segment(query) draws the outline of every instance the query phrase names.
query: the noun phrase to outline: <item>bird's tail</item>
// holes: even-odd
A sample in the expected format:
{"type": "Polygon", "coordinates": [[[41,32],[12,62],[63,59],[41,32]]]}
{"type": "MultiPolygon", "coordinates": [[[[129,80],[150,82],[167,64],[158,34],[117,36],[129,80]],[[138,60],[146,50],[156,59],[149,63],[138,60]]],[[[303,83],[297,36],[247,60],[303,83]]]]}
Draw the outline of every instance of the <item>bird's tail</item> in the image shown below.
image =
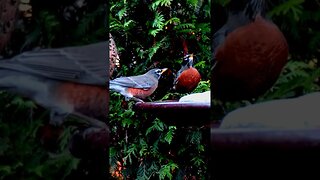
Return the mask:
{"type": "Polygon", "coordinates": [[[109,83],[109,89],[111,90],[115,89],[116,85],[117,84],[113,82],[115,81],[110,80],[109,83]]]}
{"type": "Polygon", "coordinates": [[[111,80],[109,83],[109,90],[112,91],[120,92],[124,90],[124,87],[121,86],[117,83],[111,80]]]}
{"type": "Polygon", "coordinates": [[[14,87],[14,78],[12,78],[9,76],[13,73],[10,70],[4,69],[0,67],[0,90],[9,90],[14,87]]]}

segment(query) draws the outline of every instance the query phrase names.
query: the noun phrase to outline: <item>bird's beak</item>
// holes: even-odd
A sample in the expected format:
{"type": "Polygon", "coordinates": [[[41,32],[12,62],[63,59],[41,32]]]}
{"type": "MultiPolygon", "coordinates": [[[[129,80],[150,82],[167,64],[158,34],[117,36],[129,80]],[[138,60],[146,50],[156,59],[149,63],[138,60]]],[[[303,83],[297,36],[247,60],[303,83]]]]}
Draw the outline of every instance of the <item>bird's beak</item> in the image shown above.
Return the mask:
{"type": "Polygon", "coordinates": [[[189,60],[188,65],[189,63],[189,67],[192,66],[193,66],[194,60],[194,55],[192,54],[190,54],[189,60]]]}
{"type": "Polygon", "coordinates": [[[161,70],[161,74],[165,72],[167,69],[168,71],[168,68],[164,68],[161,70]]]}
{"type": "Polygon", "coordinates": [[[189,59],[189,61],[193,61],[194,57],[194,55],[192,54],[190,54],[189,59]]]}

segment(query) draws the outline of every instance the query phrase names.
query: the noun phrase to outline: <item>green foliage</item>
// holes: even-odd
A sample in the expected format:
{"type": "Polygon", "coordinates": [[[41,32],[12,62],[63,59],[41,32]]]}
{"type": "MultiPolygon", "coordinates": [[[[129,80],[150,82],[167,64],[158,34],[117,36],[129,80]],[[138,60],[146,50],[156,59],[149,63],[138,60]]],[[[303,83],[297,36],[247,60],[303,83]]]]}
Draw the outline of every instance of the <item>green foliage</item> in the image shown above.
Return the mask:
{"type": "Polygon", "coordinates": [[[54,152],[50,152],[41,145],[38,135],[39,128],[44,125],[44,123],[48,117],[48,113],[45,111],[40,112],[33,102],[25,100],[20,97],[10,95],[4,92],[1,92],[0,101],[0,107],[2,110],[0,114],[0,179],[64,179],[77,167],[78,161],[69,154],[67,142],[70,136],[70,129],[66,129],[64,133],[60,138],[60,143],[62,143],[56,147],[60,147],[54,152]]]}
{"type": "MultiPolygon", "coordinates": [[[[121,62],[122,66],[128,67],[126,72],[120,70],[118,75],[139,74],[154,66],[155,61],[160,63],[156,66],[173,66],[169,69],[175,70],[180,67],[179,61],[183,56],[182,40],[186,40],[188,44],[189,53],[194,53],[198,58],[196,63],[210,64],[210,6],[207,1],[182,1],[160,0],[151,2],[141,1],[133,1],[128,4],[125,0],[119,1],[111,2],[110,14],[109,18],[110,22],[110,31],[113,35],[119,49],[121,62]]],[[[203,73],[204,79],[208,78],[209,66],[201,66],[200,71],[203,73]]]]}
{"type": "Polygon", "coordinates": [[[277,82],[275,83],[274,87],[269,90],[261,99],[266,100],[276,99],[283,98],[292,97],[320,90],[319,83],[318,85],[318,80],[320,77],[320,69],[316,67],[314,63],[311,61],[312,64],[306,64],[305,62],[297,61],[288,62],[283,71],[277,82]]]}
{"type": "Polygon", "coordinates": [[[62,28],[61,27],[56,15],[47,11],[41,11],[39,14],[40,20],[39,24],[40,23],[43,29],[42,30],[47,40],[48,45],[51,46],[52,43],[55,39],[55,32],[62,28]]]}
{"type": "MultiPolygon", "coordinates": [[[[121,68],[115,76],[125,76],[145,73],[149,69],[153,67],[166,67],[175,72],[179,70],[183,55],[183,39],[187,42],[188,53],[195,53],[195,66],[201,74],[202,80],[198,86],[193,92],[203,92],[210,89],[210,83],[209,78],[211,53],[210,52],[211,37],[210,18],[210,3],[206,1],[191,0],[185,1],[159,0],[150,2],[144,1],[128,1],[111,1],[112,5],[109,18],[110,22],[110,30],[118,47],[120,54],[121,68]]],[[[193,176],[203,178],[206,170],[204,164],[208,162],[204,155],[207,147],[201,143],[203,130],[183,127],[170,126],[159,119],[147,113],[137,114],[132,110],[134,102],[125,103],[122,96],[116,93],[111,93],[109,110],[112,130],[112,137],[116,137],[112,143],[110,152],[111,172],[117,171],[117,161],[122,163],[126,167],[121,171],[123,178],[144,179],[181,179],[193,176]]],[[[177,99],[185,95],[170,91],[161,97],[155,97],[150,101],[177,99]]]]}
{"type": "Polygon", "coordinates": [[[167,164],[163,165],[160,169],[158,173],[159,175],[159,179],[165,179],[166,177],[170,179],[171,180],[173,177],[171,172],[178,168],[177,164],[173,163],[174,162],[170,162],[167,164]]]}
{"type": "Polygon", "coordinates": [[[117,162],[120,162],[126,168],[121,171],[123,178],[144,179],[180,179],[191,176],[204,177],[206,170],[206,165],[208,162],[204,155],[208,148],[203,142],[203,128],[178,127],[168,125],[158,118],[153,116],[148,113],[137,114],[132,111],[133,102],[125,102],[122,96],[117,93],[111,93],[110,98],[110,127],[112,127],[111,135],[113,138],[110,149],[110,163],[111,167],[110,171],[113,172],[118,168],[117,162]]]}
{"type": "Polygon", "coordinates": [[[303,4],[304,0],[290,0],[286,2],[285,2],[274,8],[273,9],[269,14],[271,16],[278,15],[276,16],[282,15],[289,14],[289,13],[293,15],[294,19],[294,20],[299,21],[299,17],[301,16],[303,9],[302,2],[303,4]]]}
{"type": "Polygon", "coordinates": [[[210,84],[211,86],[210,80],[206,80],[208,81],[200,81],[198,85],[194,91],[191,93],[199,93],[207,91],[211,90],[210,89],[210,84]]]}
{"type": "Polygon", "coordinates": [[[90,43],[107,39],[105,23],[106,13],[105,6],[101,2],[94,5],[89,3],[87,6],[82,9],[75,9],[75,11],[82,11],[83,15],[77,14],[77,20],[66,20],[61,9],[71,6],[71,4],[64,4],[58,3],[54,4],[39,2],[36,0],[31,2],[33,10],[31,19],[17,26],[11,40],[17,43],[14,45],[13,49],[19,49],[14,53],[19,53],[22,51],[30,50],[36,46],[47,47],[56,47],[78,45],[90,43]]]}
{"type": "Polygon", "coordinates": [[[153,2],[151,6],[151,9],[155,11],[157,9],[161,6],[163,6],[170,7],[171,3],[172,0],[156,0],[158,1],[153,2]]]}

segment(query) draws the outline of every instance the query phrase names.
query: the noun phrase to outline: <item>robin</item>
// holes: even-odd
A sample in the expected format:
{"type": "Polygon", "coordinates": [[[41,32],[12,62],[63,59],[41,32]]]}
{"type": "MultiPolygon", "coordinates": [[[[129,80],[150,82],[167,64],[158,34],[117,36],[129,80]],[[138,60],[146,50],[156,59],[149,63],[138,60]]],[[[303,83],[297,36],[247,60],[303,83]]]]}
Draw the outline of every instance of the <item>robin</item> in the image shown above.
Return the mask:
{"type": "MultiPolygon", "coordinates": [[[[84,167],[91,167],[83,171],[86,177],[92,177],[107,178],[108,176],[106,169],[108,168],[108,149],[109,129],[106,123],[108,100],[108,95],[106,91],[106,85],[109,74],[106,68],[108,68],[107,51],[107,42],[101,42],[82,46],[51,49],[41,49],[25,52],[10,59],[0,61],[0,89],[21,95],[31,99],[41,106],[50,110],[50,123],[56,126],[69,123],[73,123],[77,128],[70,142],[70,150],[72,154],[78,157],[83,155],[80,164],[85,164],[84,167]],[[69,121],[64,120],[69,116],[69,121]],[[85,153],[79,153],[80,151],[85,153]]],[[[40,139],[45,140],[50,139],[54,139],[56,129],[49,126],[39,131],[40,139]]],[[[62,132],[58,129],[57,136],[62,132]]]]}
{"type": "Polygon", "coordinates": [[[274,84],[277,79],[288,59],[288,45],[284,36],[277,26],[271,21],[265,18],[265,0],[254,0],[238,1],[234,0],[230,2],[230,10],[226,24],[214,34],[213,41],[213,53],[214,62],[212,78],[213,85],[212,89],[214,97],[223,100],[251,100],[263,94],[274,84]]]}
{"type": "Polygon", "coordinates": [[[86,117],[85,119],[98,126],[105,124],[94,120],[91,118],[99,119],[107,115],[106,107],[107,107],[106,81],[108,77],[106,71],[107,63],[106,59],[107,55],[106,51],[107,47],[107,43],[103,42],[94,44],[77,47],[69,47],[57,49],[43,49],[25,52],[10,59],[0,61],[0,88],[7,91],[19,94],[34,100],[40,105],[51,110],[50,122],[54,124],[61,124],[66,116],[70,114],[81,117],[86,117]]]}
{"type": "Polygon", "coordinates": [[[177,74],[175,81],[174,79],[174,84],[173,89],[174,89],[179,92],[186,93],[192,92],[197,86],[201,79],[201,76],[197,69],[193,67],[193,65],[194,59],[193,54],[188,54],[184,56],[184,61],[183,59],[182,65],[180,69],[177,74]]]}
{"type": "Polygon", "coordinates": [[[168,69],[166,68],[161,69],[157,68],[155,68],[150,70],[146,73],[142,75],[133,76],[125,77],[120,77],[110,81],[109,89],[118,92],[124,96],[126,101],[132,99],[139,102],[143,102],[142,98],[143,99],[144,99],[152,94],[157,88],[159,79],[163,73],[168,69]]]}

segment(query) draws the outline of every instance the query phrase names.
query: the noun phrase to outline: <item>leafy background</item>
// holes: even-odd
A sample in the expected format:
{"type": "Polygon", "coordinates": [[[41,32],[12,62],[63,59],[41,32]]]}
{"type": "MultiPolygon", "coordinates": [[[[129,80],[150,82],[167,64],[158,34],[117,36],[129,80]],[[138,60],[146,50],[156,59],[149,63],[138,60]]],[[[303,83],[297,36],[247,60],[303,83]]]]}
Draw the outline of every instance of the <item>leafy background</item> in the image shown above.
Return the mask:
{"type": "MultiPolygon", "coordinates": [[[[153,67],[169,67],[174,73],[180,68],[182,53],[181,39],[187,40],[189,50],[197,55],[196,66],[202,76],[201,88],[199,87],[193,92],[202,92],[210,89],[210,74],[211,62],[210,43],[212,34],[216,31],[225,23],[227,16],[225,9],[230,0],[205,1],[201,0],[191,1],[179,1],[161,0],[145,1],[111,1],[110,26],[110,30],[114,37],[120,53],[121,67],[113,77],[141,74],[153,67]]],[[[206,127],[189,127],[173,126],[147,114],[141,115],[132,110],[133,102],[125,103],[122,96],[115,93],[111,94],[110,115],[113,140],[110,150],[110,157],[111,171],[116,179],[195,179],[206,179],[209,153],[208,140],[206,134],[208,130],[206,127]]],[[[319,1],[292,0],[268,1],[268,17],[277,24],[284,34],[289,44],[290,55],[289,60],[277,82],[268,92],[253,102],[260,102],[275,99],[293,97],[319,90],[319,68],[318,59],[320,38],[317,24],[319,20],[319,1]]],[[[169,89],[163,93],[155,95],[148,100],[153,101],[172,99],[176,100],[185,94],[179,94],[169,89]]],[[[217,117],[222,118],[226,113],[249,103],[245,101],[227,102],[225,111],[220,113],[217,117]]]]}
{"type": "MultiPolygon", "coordinates": [[[[210,1],[175,1],[167,0],[145,1],[111,1],[109,21],[111,34],[113,35],[119,51],[121,67],[113,77],[137,75],[145,73],[149,69],[156,67],[167,67],[175,74],[180,68],[183,56],[183,41],[187,42],[188,53],[194,53],[196,58],[195,66],[202,76],[202,80],[195,92],[202,92],[210,89],[210,57],[211,33],[210,20],[211,16],[210,1]]],[[[197,177],[202,177],[206,171],[205,149],[207,148],[203,134],[204,127],[177,127],[165,123],[160,119],[149,114],[137,114],[133,109],[134,102],[124,102],[124,98],[116,93],[110,93],[110,124],[113,139],[110,149],[110,160],[111,170],[115,178],[144,179],[179,179],[197,177]]],[[[160,79],[159,86],[153,96],[146,101],[176,100],[183,95],[175,92],[171,89],[172,82],[167,84],[160,79]],[[163,83],[168,87],[162,86],[163,83]]]]}

